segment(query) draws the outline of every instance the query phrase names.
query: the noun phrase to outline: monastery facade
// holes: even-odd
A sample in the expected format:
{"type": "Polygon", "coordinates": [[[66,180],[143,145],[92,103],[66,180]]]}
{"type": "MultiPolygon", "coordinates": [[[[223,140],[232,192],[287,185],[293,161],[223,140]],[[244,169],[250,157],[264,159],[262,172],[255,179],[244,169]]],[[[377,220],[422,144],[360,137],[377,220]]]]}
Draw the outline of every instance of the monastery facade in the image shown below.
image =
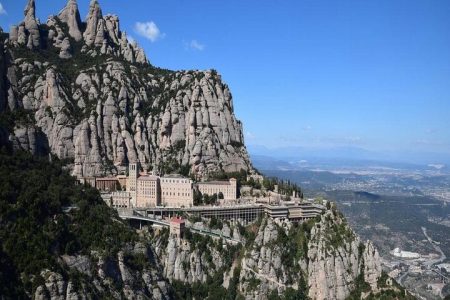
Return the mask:
{"type": "Polygon", "coordinates": [[[221,192],[223,195],[225,200],[233,200],[237,199],[237,179],[232,178],[228,181],[216,181],[204,182],[200,182],[196,184],[196,188],[203,194],[213,195],[215,194],[219,195],[221,192]]]}
{"type": "Polygon", "coordinates": [[[192,180],[177,174],[158,176],[144,172],[139,172],[139,164],[129,164],[128,173],[128,177],[121,175],[115,177],[84,179],[84,182],[92,185],[104,192],[111,193],[111,197],[109,202],[110,206],[117,208],[129,208],[133,207],[140,208],[147,208],[160,206],[173,207],[193,207],[193,194],[195,188],[203,194],[207,194],[211,196],[215,194],[222,194],[225,200],[233,200],[237,199],[237,183],[236,179],[232,179],[225,181],[200,182],[194,184],[192,180]]]}
{"type": "MultiPolygon", "coordinates": [[[[136,164],[129,164],[129,175],[127,179],[127,190],[130,194],[132,207],[152,207],[159,206],[182,207],[188,207],[193,206],[193,195],[192,191],[193,183],[190,179],[177,175],[166,175],[162,177],[139,172],[139,166],[136,164]]],[[[114,202],[115,192],[112,196],[114,202]]]]}

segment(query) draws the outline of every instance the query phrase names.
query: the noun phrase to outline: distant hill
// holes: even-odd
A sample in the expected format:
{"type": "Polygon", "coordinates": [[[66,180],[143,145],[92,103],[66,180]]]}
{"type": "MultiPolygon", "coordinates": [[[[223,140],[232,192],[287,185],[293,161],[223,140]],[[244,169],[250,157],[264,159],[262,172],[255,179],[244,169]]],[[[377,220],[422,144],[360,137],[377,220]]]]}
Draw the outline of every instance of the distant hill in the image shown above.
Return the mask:
{"type": "Polygon", "coordinates": [[[258,145],[248,145],[249,152],[252,156],[259,157],[270,157],[274,159],[288,161],[300,161],[304,160],[309,162],[316,163],[320,162],[327,163],[332,163],[344,165],[361,164],[373,162],[391,164],[397,164],[426,165],[430,164],[435,165],[450,165],[450,153],[437,153],[414,151],[371,151],[357,147],[278,147],[270,148],[258,145]]]}

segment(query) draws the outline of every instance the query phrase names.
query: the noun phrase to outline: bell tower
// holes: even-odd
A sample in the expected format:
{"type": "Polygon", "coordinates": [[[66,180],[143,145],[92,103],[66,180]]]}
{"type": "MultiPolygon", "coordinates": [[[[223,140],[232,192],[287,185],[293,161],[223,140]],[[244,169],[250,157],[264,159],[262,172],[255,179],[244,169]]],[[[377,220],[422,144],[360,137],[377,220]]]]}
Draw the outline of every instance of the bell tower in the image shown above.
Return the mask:
{"type": "Polygon", "coordinates": [[[131,197],[133,206],[137,205],[136,204],[137,190],[137,183],[139,164],[137,163],[130,163],[128,167],[128,168],[127,191],[130,192],[131,197]]]}

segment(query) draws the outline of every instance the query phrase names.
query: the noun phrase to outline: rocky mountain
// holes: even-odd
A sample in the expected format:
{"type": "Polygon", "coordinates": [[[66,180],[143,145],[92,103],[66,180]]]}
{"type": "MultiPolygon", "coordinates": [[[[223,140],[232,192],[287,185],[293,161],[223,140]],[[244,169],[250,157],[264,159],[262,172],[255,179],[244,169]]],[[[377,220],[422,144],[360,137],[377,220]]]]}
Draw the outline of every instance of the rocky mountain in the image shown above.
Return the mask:
{"type": "Polygon", "coordinates": [[[76,184],[76,180],[64,168],[64,162],[53,156],[52,161],[20,151],[0,147],[0,263],[0,298],[5,299],[259,299],[381,299],[413,299],[402,288],[382,273],[377,250],[368,242],[362,242],[352,231],[341,214],[332,206],[315,219],[299,224],[263,217],[250,224],[223,222],[214,218],[208,221],[190,216],[188,222],[225,238],[215,238],[186,230],[182,239],[170,234],[167,228],[145,228],[136,231],[119,219],[117,213],[105,204],[96,190],[90,187],[76,184]]]}
{"type": "MultiPolygon", "coordinates": [[[[184,298],[201,298],[223,299],[232,294],[231,299],[358,299],[364,298],[373,299],[391,296],[385,299],[414,299],[400,287],[394,283],[382,272],[378,253],[370,241],[363,242],[351,229],[342,215],[334,207],[329,209],[321,216],[314,220],[300,224],[266,218],[248,226],[235,223],[222,222],[213,220],[215,224],[212,228],[219,235],[232,238],[242,242],[237,243],[188,233],[183,239],[168,235],[167,231],[153,236],[152,245],[163,268],[163,273],[171,282],[177,294],[184,298]]],[[[209,225],[195,223],[196,227],[209,225]]]]}
{"type": "Polygon", "coordinates": [[[35,17],[35,0],[29,0],[25,8],[23,22],[10,28],[10,33],[0,33],[0,299],[9,299],[293,299],[374,299],[387,295],[394,299],[408,298],[403,289],[393,283],[381,272],[378,254],[370,242],[363,242],[352,231],[341,214],[332,206],[316,219],[300,224],[263,218],[251,224],[221,222],[217,220],[189,220],[232,239],[218,239],[186,231],[183,240],[171,236],[168,230],[147,228],[136,232],[105,204],[96,190],[80,185],[66,170],[77,177],[124,173],[129,162],[140,162],[144,169],[190,174],[203,178],[213,173],[241,171],[254,172],[243,141],[242,125],[235,117],[230,90],[216,71],[171,71],[158,68],[149,63],[144,52],[137,44],[129,42],[125,33],[120,30],[118,16],[104,15],[97,1],[92,0],[85,21],[81,21],[76,0],[70,0],[58,15],[50,16],[44,25],[35,17]]]}
{"type": "Polygon", "coordinates": [[[116,15],[104,15],[97,0],[92,0],[85,21],[81,21],[76,0],[70,0],[58,15],[48,17],[45,25],[35,18],[35,0],[29,0],[24,11],[24,21],[10,28],[10,32],[1,34],[1,79],[0,112],[4,122],[3,134],[16,148],[38,153],[51,152],[60,158],[72,162],[72,175],[82,177],[124,172],[128,163],[139,161],[145,170],[190,173],[202,177],[213,172],[253,171],[244,143],[242,125],[234,115],[232,96],[230,90],[215,70],[199,71],[172,71],[156,68],[149,63],[142,48],[128,41],[126,33],[120,30],[119,19],[116,15]]]}

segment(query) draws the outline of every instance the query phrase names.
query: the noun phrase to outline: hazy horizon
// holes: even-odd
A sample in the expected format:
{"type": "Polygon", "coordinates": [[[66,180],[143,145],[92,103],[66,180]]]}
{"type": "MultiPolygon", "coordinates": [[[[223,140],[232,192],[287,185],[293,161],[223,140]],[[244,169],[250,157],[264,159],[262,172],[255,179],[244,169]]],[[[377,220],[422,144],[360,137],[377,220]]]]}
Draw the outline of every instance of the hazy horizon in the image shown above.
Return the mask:
{"type": "Polygon", "coordinates": [[[249,154],[253,157],[257,156],[277,159],[282,160],[287,160],[294,159],[307,161],[313,159],[317,162],[322,161],[338,160],[343,163],[344,161],[349,162],[367,162],[372,161],[376,162],[397,163],[402,163],[422,165],[435,164],[441,164],[450,165],[450,154],[442,152],[408,151],[386,151],[380,150],[374,151],[366,149],[362,147],[348,146],[323,147],[291,146],[267,147],[263,145],[257,145],[251,144],[247,146],[249,154]]]}

